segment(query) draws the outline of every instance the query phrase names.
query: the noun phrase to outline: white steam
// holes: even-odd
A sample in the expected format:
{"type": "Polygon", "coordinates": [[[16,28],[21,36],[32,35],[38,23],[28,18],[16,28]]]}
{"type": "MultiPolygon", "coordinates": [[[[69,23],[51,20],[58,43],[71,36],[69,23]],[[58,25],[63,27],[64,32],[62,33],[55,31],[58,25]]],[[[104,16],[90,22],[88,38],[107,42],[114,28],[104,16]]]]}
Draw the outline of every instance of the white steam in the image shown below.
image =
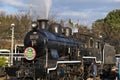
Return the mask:
{"type": "Polygon", "coordinates": [[[32,15],[35,19],[35,17],[38,19],[48,19],[49,11],[50,11],[51,3],[52,3],[51,0],[33,0],[31,1],[32,7],[31,5],[32,11],[32,15]]]}

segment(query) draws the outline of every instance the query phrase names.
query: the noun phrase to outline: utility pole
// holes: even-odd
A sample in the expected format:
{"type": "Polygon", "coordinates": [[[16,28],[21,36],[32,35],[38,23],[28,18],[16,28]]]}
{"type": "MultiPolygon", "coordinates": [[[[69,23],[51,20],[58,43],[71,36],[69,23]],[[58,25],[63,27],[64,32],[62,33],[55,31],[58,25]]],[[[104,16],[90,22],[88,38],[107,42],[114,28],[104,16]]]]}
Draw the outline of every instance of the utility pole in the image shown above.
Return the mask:
{"type": "Polygon", "coordinates": [[[12,36],[11,37],[11,53],[10,66],[14,65],[13,64],[13,53],[14,41],[14,30],[15,24],[13,22],[11,25],[12,36]]]}

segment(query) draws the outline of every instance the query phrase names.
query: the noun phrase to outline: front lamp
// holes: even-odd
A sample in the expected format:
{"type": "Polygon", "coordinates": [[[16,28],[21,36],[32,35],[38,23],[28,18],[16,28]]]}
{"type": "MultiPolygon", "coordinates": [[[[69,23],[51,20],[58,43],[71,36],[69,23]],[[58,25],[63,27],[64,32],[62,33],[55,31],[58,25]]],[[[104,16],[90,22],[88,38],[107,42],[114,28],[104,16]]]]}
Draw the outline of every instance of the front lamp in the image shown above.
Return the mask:
{"type": "Polygon", "coordinates": [[[32,26],[31,24],[32,28],[33,29],[37,29],[38,28],[38,24],[36,22],[32,22],[32,26]]]}

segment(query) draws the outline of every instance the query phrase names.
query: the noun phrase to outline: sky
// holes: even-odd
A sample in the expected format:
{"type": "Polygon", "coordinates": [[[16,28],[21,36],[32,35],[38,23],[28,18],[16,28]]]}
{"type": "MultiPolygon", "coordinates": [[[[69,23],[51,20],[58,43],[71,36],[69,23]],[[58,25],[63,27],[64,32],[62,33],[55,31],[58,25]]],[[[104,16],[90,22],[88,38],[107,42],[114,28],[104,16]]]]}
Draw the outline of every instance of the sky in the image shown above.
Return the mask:
{"type": "Polygon", "coordinates": [[[67,19],[72,19],[74,23],[75,22],[79,22],[79,24],[88,25],[92,24],[95,20],[105,18],[109,12],[116,9],[120,9],[120,0],[0,0],[0,11],[5,11],[10,14],[23,13],[27,12],[31,9],[29,8],[33,9],[30,11],[32,11],[31,15],[34,16],[43,16],[40,18],[47,18],[49,14],[53,14],[54,17],[54,15],[59,19],[63,19],[65,21],[69,20],[67,19]]]}

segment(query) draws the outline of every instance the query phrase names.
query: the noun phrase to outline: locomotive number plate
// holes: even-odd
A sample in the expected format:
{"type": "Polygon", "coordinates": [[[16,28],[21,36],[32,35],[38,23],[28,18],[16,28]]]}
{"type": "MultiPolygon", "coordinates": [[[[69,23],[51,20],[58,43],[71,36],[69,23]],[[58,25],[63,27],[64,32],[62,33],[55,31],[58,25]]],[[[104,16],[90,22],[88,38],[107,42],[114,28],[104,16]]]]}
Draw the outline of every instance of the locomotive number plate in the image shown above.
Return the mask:
{"type": "Polygon", "coordinates": [[[37,35],[30,35],[30,39],[32,40],[37,39],[40,37],[37,35]]]}

